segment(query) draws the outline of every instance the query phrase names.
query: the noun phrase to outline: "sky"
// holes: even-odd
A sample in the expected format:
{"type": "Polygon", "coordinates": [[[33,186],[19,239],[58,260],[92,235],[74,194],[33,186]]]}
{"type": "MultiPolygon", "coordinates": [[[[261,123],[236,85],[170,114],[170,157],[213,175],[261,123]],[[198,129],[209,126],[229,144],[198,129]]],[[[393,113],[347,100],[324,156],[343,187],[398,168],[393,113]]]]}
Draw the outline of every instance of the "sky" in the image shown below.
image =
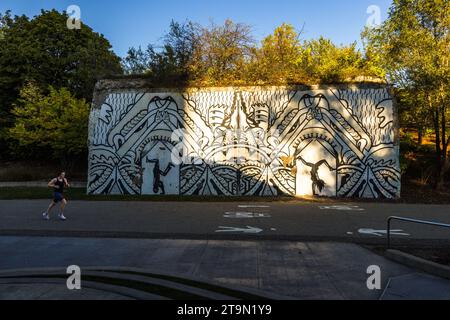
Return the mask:
{"type": "Polygon", "coordinates": [[[303,29],[302,39],[311,39],[323,36],[330,39],[337,44],[348,44],[358,40],[360,46],[360,34],[371,14],[366,12],[371,5],[379,6],[381,20],[386,19],[391,0],[254,0],[110,0],[0,0],[0,13],[10,9],[13,15],[20,15],[24,14],[31,17],[38,14],[41,9],[56,9],[63,12],[71,5],[77,5],[81,11],[81,20],[96,31],[104,35],[111,43],[116,54],[123,57],[130,47],[145,46],[150,43],[158,45],[164,33],[168,30],[171,20],[182,22],[189,20],[205,25],[211,22],[220,23],[229,18],[236,22],[246,23],[252,27],[255,38],[259,41],[284,22],[292,24],[298,30],[303,29]]]}

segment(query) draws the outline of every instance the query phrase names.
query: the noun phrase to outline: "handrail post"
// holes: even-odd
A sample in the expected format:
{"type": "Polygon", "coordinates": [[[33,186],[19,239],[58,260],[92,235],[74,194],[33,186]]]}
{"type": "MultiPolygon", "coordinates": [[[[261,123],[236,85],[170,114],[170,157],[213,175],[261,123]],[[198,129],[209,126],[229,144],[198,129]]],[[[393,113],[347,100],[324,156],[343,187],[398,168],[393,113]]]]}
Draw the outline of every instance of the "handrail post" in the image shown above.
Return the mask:
{"type": "Polygon", "coordinates": [[[403,221],[411,223],[422,224],[446,228],[450,228],[450,224],[446,224],[437,222],[427,221],[401,217],[396,216],[392,216],[388,218],[387,223],[387,248],[390,249],[391,241],[391,224],[392,220],[396,220],[403,221]]]}
{"type": "Polygon", "coordinates": [[[388,220],[387,236],[387,249],[390,249],[390,241],[391,243],[390,239],[391,223],[392,217],[389,217],[388,220]]]}

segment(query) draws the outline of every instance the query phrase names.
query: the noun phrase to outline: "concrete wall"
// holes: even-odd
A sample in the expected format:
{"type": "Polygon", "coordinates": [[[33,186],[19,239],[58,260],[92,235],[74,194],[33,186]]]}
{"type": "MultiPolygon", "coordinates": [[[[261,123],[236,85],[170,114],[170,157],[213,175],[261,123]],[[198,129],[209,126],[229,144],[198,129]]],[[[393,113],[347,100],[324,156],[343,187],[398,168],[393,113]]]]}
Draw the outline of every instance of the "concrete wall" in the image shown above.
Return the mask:
{"type": "Polygon", "coordinates": [[[88,194],[120,194],[231,195],[267,196],[286,195],[312,195],[336,197],[395,198],[400,196],[400,177],[396,114],[388,88],[380,85],[369,85],[305,87],[248,87],[192,89],[147,89],[140,82],[104,81],[98,84],[91,113],[89,140],[90,148],[88,194]]]}

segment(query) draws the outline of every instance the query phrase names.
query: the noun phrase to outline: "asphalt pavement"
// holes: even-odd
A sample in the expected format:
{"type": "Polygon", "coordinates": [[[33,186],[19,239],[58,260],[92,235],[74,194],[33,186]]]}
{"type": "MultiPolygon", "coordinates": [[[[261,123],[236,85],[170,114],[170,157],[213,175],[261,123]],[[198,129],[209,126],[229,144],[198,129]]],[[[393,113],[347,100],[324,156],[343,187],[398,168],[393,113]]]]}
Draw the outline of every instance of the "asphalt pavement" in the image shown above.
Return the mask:
{"type": "MultiPolygon", "coordinates": [[[[107,266],[116,267],[137,267],[154,272],[198,279],[213,283],[253,289],[299,299],[449,299],[450,281],[428,275],[392,262],[356,244],[386,244],[387,217],[396,216],[450,223],[450,205],[412,205],[406,204],[337,202],[315,203],[299,201],[249,202],[125,202],[79,201],[69,202],[66,212],[67,221],[58,221],[57,210],[53,212],[50,221],[42,220],[42,213],[50,203],[45,200],[0,200],[0,270],[30,268],[66,267],[73,264],[83,267],[107,266]],[[373,291],[367,288],[367,268],[372,265],[380,266],[382,271],[382,289],[373,291]]],[[[450,245],[450,230],[395,221],[392,227],[394,243],[442,245],[450,245]]],[[[73,299],[64,289],[53,284],[34,290],[33,283],[25,284],[7,282],[0,286],[0,293],[15,293],[2,298],[38,298],[73,299]]],[[[79,297],[121,298],[91,289],[79,297]]]]}
{"type": "MultiPolygon", "coordinates": [[[[333,241],[367,243],[384,243],[386,238],[387,220],[388,216],[398,216],[446,223],[450,223],[450,205],[429,205],[378,203],[310,203],[299,201],[277,202],[223,202],[127,202],[77,201],[69,202],[66,210],[67,222],[58,221],[56,207],[50,221],[43,221],[41,215],[50,201],[40,200],[12,200],[0,202],[0,235],[99,237],[177,239],[207,239],[250,240],[254,239],[308,241],[333,241]]],[[[450,229],[394,221],[392,227],[394,241],[400,242],[445,243],[450,242],[450,229]]]]}

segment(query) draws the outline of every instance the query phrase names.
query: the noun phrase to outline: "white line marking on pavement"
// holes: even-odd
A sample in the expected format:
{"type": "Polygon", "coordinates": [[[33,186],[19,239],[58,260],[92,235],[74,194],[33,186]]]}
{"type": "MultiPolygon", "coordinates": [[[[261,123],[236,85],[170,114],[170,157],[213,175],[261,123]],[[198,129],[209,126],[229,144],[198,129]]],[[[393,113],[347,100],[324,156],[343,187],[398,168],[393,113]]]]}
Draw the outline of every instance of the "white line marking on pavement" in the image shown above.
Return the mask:
{"type": "Polygon", "coordinates": [[[332,206],[319,206],[319,209],[322,210],[329,210],[346,211],[365,211],[365,209],[358,206],[342,205],[336,205],[332,206]]]}
{"type": "Polygon", "coordinates": [[[272,217],[268,214],[264,213],[242,212],[227,212],[224,214],[224,218],[239,219],[244,219],[263,218],[270,218],[272,217]]]}
{"type": "MultiPolygon", "coordinates": [[[[387,230],[383,230],[367,229],[359,229],[358,231],[360,234],[376,236],[381,237],[385,235],[387,235],[387,230]]],[[[391,230],[391,235],[398,236],[409,236],[411,235],[402,231],[404,230],[398,229],[394,229],[396,230],[391,230]]]]}
{"type": "Polygon", "coordinates": [[[239,205],[238,208],[270,208],[270,206],[260,205],[239,205]]]}
{"type": "Polygon", "coordinates": [[[259,228],[248,226],[245,228],[241,228],[229,227],[219,226],[219,230],[214,231],[217,233],[225,233],[223,232],[232,233],[240,233],[257,234],[262,232],[264,230],[259,228]]]}

